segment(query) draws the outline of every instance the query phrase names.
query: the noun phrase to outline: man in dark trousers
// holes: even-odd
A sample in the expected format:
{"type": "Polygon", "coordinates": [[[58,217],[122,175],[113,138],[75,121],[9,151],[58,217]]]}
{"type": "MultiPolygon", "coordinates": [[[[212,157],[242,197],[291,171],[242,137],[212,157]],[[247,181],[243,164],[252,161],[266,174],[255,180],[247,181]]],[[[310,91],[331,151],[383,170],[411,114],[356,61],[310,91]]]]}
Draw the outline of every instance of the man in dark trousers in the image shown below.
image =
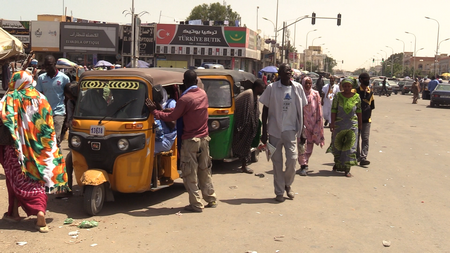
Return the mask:
{"type": "Polygon", "coordinates": [[[171,112],[164,112],[156,109],[156,105],[151,100],[147,98],[146,105],[155,117],[164,121],[174,121],[182,117],[183,125],[182,143],[180,154],[180,167],[185,187],[189,195],[189,199],[190,205],[186,206],[185,210],[193,212],[202,212],[204,207],[210,207],[213,208],[217,206],[216,197],[211,177],[211,171],[212,163],[209,152],[209,144],[210,138],[208,134],[208,97],[204,90],[197,87],[197,74],[192,70],[187,70],[184,74],[184,78],[183,83],[187,89],[182,94],[175,107],[171,112]],[[204,206],[201,201],[200,190],[201,190],[203,198],[208,204],[204,206]]]}
{"type": "Polygon", "coordinates": [[[387,90],[386,81],[387,83],[386,78],[387,77],[385,77],[382,82],[382,88],[379,95],[381,97],[383,93],[383,91],[386,96],[388,94],[387,90]]]}
{"type": "Polygon", "coordinates": [[[373,94],[369,86],[370,80],[370,76],[366,73],[361,73],[359,76],[359,80],[361,84],[357,91],[359,95],[361,100],[362,118],[362,128],[359,133],[358,138],[357,154],[357,158],[360,162],[361,166],[369,165],[371,161],[367,160],[369,145],[369,139],[371,123],[371,114],[373,109],[375,109],[373,94]]]}

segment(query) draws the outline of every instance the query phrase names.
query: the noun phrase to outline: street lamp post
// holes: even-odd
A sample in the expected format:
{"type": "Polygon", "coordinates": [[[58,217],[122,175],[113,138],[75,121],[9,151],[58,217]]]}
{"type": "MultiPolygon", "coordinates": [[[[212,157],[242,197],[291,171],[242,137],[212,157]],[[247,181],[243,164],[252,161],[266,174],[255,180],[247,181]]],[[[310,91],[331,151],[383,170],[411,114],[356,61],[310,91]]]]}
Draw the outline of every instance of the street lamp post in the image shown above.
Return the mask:
{"type": "MultiPolygon", "coordinates": [[[[383,67],[381,63],[381,76],[383,76],[383,67]]],[[[378,56],[379,54],[382,59],[384,57],[378,52],[377,51],[378,56]]]]}
{"type": "Polygon", "coordinates": [[[414,59],[413,74],[413,80],[415,79],[415,75],[416,65],[415,60],[416,62],[416,35],[412,33],[405,31],[406,34],[410,34],[414,36],[415,39],[414,44],[414,51],[413,55],[414,59]]]}
{"type": "MultiPolygon", "coordinates": [[[[313,52],[311,52],[311,63],[310,70],[312,73],[313,61],[313,52]]],[[[314,42],[316,39],[320,39],[322,37],[321,36],[314,38],[312,41],[312,48],[314,46],[314,42]]]]}
{"type": "MultiPolygon", "coordinates": [[[[300,58],[299,56],[298,61],[299,66],[301,66],[301,56],[300,58]]],[[[298,50],[296,50],[296,55],[298,55],[298,50]]],[[[299,47],[304,47],[301,45],[299,45],[299,47]]],[[[298,69],[300,68],[298,67],[297,67],[298,69]]]]}
{"type": "MultiPolygon", "coordinates": [[[[385,58],[383,59],[385,59],[382,65],[382,70],[384,66],[385,68],[385,64],[384,63],[387,59],[387,52],[383,50],[379,50],[385,53],[385,58]]],[[[384,71],[386,72],[386,70],[384,71]]],[[[386,73],[384,74],[386,75],[386,73]]]]}
{"type": "Polygon", "coordinates": [[[436,75],[436,70],[437,60],[439,48],[439,34],[440,26],[439,22],[435,19],[428,17],[424,17],[427,19],[433,20],[437,22],[438,26],[437,35],[437,42],[435,58],[434,65],[434,75],[436,75]]]}
{"type": "Polygon", "coordinates": [[[258,32],[258,20],[259,6],[257,6],[256,19],[256,32],[258,32]]]}
{"type": "Polygon", "coordinates": [[[275,46],[273,48],[273,54],[274,52],[273,61],[273,66],[276,66],[276,46],[277,30],[276,25],[270,20],[264,17],[263,18],[263,19],[272,23],[274,27],[274,31],[275,35],[274,33],[275,46]]]}
{"type": "Polygon", "coordinates": [[[310,32],[313,32],[318,30],[316,29],[313,30],[309,31],[306,36],[306,46],[304,52],[305,52],[304,55],[304,64],[305,64],[304,66],[306,71],[306,52],[308,49],[308,36],[310,32]]]}
{"type": "Polygon", "coordinates": [[[402,64],[402,77],[404,77],[404,57],[405,49],[405,45],[404,41],[400,40],[401,39],[396,38],[396,40],[401,41],[403,44],[403,49],[402,64]]]}
{"type": "MultiPolygon", "coordinates": [[[[440,42],[439,43],[439,47],[440,49],[440,45],[442,42],[450,40],[450,38],[446,38],[448,39],[445,39],[440,42]]],[[[440,69],[440,66],[439,67],[440,69]]],[[[439,71],[440,73],[440,70],[439,71]]]]}
{"type": "Polygon", "coordinates": [[[393,60],[394,56],[393,58],[394,50],[392,47],[386,46],[387,48],[391,48],[392,52],[391,57],[391,77],[395,76],[393,74],[393,60]]]}

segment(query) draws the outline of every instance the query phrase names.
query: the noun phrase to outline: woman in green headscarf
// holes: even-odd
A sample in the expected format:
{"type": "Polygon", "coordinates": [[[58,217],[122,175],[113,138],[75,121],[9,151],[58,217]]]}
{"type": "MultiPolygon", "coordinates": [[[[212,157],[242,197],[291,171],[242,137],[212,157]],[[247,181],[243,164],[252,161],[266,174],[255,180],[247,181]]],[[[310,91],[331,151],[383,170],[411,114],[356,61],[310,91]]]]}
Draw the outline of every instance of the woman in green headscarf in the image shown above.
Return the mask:
{"type": "Polygon", "coordinates": [[[359,129],[362,127],[361,102],[359,95],[352,91],[358,87],[356,79],[349,77],[341,80],[342,91],[337,94],[333,101],[331,112],[331,119],[330,130],[332,133],[332,142],[327,152],[333,152],[335,165],[333,167],[333,171],[344,171],[346,177],[351,177],[350,169],[352,165],[357,165],[356,153],[357,147],[357,138],[359,129]]]}

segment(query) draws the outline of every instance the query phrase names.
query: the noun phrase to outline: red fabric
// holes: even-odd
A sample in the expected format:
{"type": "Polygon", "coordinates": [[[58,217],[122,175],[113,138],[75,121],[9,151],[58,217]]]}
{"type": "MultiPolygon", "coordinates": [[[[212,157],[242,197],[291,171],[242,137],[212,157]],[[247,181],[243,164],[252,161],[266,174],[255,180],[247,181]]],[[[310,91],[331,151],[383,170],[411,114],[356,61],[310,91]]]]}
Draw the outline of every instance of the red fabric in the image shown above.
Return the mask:
{"type": "Polygon", "coordinates": [[[13,216],[14,201],[17,200],[18,206],[23,208],[27,215],[36,215],[40,211],[45,213],[47,206],[47,196],[45,193],[45,189],[42,184],[29,178],[23,174],[14,149],[12,146],[0,146],[0,160],[5,172],[9,203],[8,211],[8,215],[13,216]]]}
{"type": "Polygon", "coordinates": [[[156,110],[152,111],[156,119],[160,119],[164,121],[174,121],[182,117],[184,126],[183,131],[182,139],[200,138],[208,136],[208,99],[205,91],[199,88],[194,88],[182,96],[177,102],[176,106],[173,111],[168,113],[156,110]]]}

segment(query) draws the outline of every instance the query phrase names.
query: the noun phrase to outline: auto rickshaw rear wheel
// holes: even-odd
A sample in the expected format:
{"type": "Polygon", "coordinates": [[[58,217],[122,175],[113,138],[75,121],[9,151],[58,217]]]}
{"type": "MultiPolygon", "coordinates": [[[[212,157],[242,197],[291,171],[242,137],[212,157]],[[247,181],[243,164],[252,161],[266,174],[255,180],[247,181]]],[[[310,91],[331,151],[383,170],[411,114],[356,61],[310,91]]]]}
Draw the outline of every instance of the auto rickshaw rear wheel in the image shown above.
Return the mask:
{"type": "Polygon", "coordinates": [[[104,184],[103,184],[95,186],[89,185],[86,186],[84,194],[83,205],[84,208],[87,213],[93,216],[99,213],[101,210],[103,206],[106,196],[105,188],[104,184]]]}

